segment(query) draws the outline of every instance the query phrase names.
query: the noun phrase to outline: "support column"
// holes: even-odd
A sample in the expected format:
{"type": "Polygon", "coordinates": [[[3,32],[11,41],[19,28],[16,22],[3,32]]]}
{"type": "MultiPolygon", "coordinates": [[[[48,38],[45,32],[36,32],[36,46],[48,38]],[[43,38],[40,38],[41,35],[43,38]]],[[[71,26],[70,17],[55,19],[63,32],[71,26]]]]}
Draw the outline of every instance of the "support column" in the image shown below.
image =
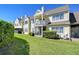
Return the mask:
{"type": "Polygon", "coordinates": [[[72,41],[71,36],[71,24],[70,26],[70,36],[69,40],[72,41]]]}
{"type": "Polygon", "coordinates": [[[35,28],[36,30],[35,25],[35,15],[34,18],[34,36],[35,34],[35,28]]]}
{"type": "MultiPolygon", "coordinates": [[[[43,36],[43,23],[41,27],[42,27],[41,31],[42,29],[42,38],[43,36]]],[[[43,14],[41,15],[42,17],[42,21],[40,22],[43,22],[43,14]]]]}
{"type": "Polygon", "coordinates": [[[41,28],[41,35],[43,38],[43,25],[41,28]]]}

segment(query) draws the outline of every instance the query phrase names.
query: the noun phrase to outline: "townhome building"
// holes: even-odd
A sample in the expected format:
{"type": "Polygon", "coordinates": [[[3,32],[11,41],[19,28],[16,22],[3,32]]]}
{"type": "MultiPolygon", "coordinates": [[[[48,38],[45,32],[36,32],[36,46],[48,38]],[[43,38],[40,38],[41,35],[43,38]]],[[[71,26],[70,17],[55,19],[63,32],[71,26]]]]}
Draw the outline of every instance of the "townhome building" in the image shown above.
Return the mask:
{"type": "Polygon", "coordinates": [[[29,32],[29,16],[28,18],[25,14],[25,16],[20,17],[16,19],[14,23],[15,31],[15,32],[19,33],[28,34],[29,32]]]}
{"type": "Polygon", "coordinates": [[[22,29],[21,19],[19,18],[18,17],[15,21],[14,25],[15,29],[15,32],[20,33],[21,33],[22,29]]]}
{"type": "MultiPolygon", "coordinates": [[[[37,10],[33,16],[29,17],[25,17],[24,22],[24,26],[23,24],[24,28],[23,26],[24,32],[24,34],[28,34],[30,32],[34,33],[36,37],[37,36],[43,37],[43,31],[47,29],[50,31],[56,31],[58,35],[62,38],[79,38],[79,32],[78,34],[79,30],[79,12],[70,12],[70,10],[69,5],[64,5],[66,6],[62,6],[51,10],[46,11],[43,6],[40,10],[37,10]]],[[[18,20],[16,18],[15,25],[16,23],[20,24],[18,20]]],[[[16,29],[16,26],[15,27],[16,29]]]]}

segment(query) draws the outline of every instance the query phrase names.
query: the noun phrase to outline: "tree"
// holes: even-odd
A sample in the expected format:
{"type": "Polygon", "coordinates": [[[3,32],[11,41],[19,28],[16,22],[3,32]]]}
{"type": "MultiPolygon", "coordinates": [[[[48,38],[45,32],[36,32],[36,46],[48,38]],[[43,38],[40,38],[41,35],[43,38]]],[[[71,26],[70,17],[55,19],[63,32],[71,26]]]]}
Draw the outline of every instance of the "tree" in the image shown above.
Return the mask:
{"type": "Polygon", "coordinates": [[[43,20],[47,20],[48,18],[48,16],[46,15],[39,14],[41,15],[38,15],[34,18],[41,20],[42,20],[42,16],[43,18],[43,20]]]}

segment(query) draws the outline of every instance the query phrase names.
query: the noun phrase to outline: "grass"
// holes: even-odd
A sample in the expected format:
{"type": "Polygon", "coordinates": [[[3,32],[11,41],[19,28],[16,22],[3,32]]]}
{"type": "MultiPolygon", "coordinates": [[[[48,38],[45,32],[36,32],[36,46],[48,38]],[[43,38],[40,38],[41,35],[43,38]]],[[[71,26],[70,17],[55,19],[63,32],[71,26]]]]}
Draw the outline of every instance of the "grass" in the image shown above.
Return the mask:
{"type": "MultiPolygon", "coordinates": [[[[37,37],[33,37],[28,35],[20,34],[15,34],[15,37],[20,38],[20,39],[25,41],[30,45],[28,46],[29,48],[30,49],[26,48],[28,49],[24,50],[26,54],[26,50],[28,51],[28,54],[33,55],[79,55],[79,42],[74,41],[72,42],[71,42],[67,40],[52,40],[44,38],[37,37]]],[[[21,46],[21,43],[20,44],[21,46]]],[[[18,50],[17,49],[17,51],[18,51],[18,50]]]]}

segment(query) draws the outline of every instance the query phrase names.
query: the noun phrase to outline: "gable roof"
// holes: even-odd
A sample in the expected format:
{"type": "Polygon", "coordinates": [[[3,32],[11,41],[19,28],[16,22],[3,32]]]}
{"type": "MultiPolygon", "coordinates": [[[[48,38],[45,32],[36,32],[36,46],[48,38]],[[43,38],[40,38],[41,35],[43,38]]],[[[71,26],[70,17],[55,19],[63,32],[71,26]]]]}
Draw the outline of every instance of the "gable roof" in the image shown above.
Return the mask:
{"type": "Polygon", "coordinates": [[[79,24],[79,12],[74,12],[72,13],[71,13],[70,17],[70,21],[72,25],[79,24]]]}
{"type": "Polygon", "coordinates": [[[74,12],[74,15],[77,22],[79,23],[79,12],[74,12]]]}
{"type": "Polygon", "coordinates": [[[47,11],[43,14],[47,15],[51,15],[57,13],[64,12],[65,11],[69,11],[69,6],[67,5],[60,7],[50,10],[47,11]]]}
{"type": "MultiPolygon", "coordinates": [[[[60,7],[50,10],[44,12],[45,15],[51,15],[57,13],[64,12],[65,11],[69,11],[69,6],[67,5],[60,7]]],[[[34,16],[30,16],[30,19],[33,20],[34,18],[34,16]]]]}

